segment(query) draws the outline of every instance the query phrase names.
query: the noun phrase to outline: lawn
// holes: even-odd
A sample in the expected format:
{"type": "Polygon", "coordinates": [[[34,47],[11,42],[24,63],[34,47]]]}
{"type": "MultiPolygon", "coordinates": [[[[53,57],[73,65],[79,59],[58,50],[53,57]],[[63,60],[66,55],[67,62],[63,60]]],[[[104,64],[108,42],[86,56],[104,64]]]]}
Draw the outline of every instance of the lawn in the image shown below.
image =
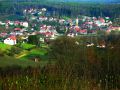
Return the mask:
{"type": "Polygon", "coordinates": [[[33,49],[29,51],[20,52],[22,53],[16,56],[18,56],[20,60],[30,60],[36,57],[39,57],[41,61],[44,61],[48,59],[47,52],[47,50],[42,48],[37,48],[33,49]]]}
{"type": "Polygon", "coordinates": [[[31,49],[35,47],[35,45],[24,43],[22,43],[21,46],[22,49],[26,50],[31,49]]]}
{"type": "Polygon", "coordinates": [[[11,49],[12,46],[5,44],[0,42],[0,50],[7,51],[5,50],[11,49]]]}
{"type": "Polygon", "coordinates": [[[45,55],[47,52],[47,50],[43,48],[35,48],[37,49],[32,49],[30,52],[30,54],[43,55],[45,55]]]}

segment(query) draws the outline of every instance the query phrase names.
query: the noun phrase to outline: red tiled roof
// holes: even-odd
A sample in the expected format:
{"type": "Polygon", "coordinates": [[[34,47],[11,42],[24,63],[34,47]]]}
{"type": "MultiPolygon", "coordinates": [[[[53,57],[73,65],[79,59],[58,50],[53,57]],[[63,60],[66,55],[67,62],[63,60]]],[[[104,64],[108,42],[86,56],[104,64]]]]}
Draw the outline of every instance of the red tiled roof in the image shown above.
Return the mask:
{"type": "Polygon", "coordinates": [[[6,23],[9,23],[11,21],[7,20],[6,23]]]}
{"type": "Polygon", "coordinates": [[[54,33],[50,32],[46,32],[45,35],[52,35],[54,33]]]}
{"type": "Polygon", "coordinates": [[[21,23],[18,21],[14,21],[15,26],[16,25],[19,25],[21,23]]]}
{"type": "Polygon", "coordinates": [[[16,28],[13,30],[18,31],[22,30],[20,29],[22,28],[16,28]]]}
{"type": "Polygon", "coordinates": [[[86,33],[87,31],[85,28],[84,30],[80,30],[81,33],[86,33]]]}
{"type": "Polygon", "coordinates": [[[99,18],[99,21],[103,23],[106,21],[102,18],[99,18]]]}
{"type": "Polygon", "coordinates": [[[80,30],[80,28],[76,26],[75,29],[78,33],[80,30]]]}
{"type": "Polygon", "coordinates": [[[8,37],[13,40],[16,40],[16,38],[17,37],[13,36],[8,37]]]}
{"type": "Polygon", "coordinates": [[[7,33],[1,33],[0,36],[3,37],[7,35],[7,33]]]}

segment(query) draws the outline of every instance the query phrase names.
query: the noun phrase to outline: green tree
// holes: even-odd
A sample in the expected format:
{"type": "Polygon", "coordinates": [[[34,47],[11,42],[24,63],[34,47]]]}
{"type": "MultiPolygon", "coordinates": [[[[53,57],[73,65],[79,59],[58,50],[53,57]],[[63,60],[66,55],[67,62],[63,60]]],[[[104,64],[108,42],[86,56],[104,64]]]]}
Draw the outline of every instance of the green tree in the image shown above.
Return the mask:
{"type": "Polygon", "coordinates": [[[31,44],[38,46],[40,45],[39,36],[37,35],[30,35],[28,38],[28,43],[31,44]]]}

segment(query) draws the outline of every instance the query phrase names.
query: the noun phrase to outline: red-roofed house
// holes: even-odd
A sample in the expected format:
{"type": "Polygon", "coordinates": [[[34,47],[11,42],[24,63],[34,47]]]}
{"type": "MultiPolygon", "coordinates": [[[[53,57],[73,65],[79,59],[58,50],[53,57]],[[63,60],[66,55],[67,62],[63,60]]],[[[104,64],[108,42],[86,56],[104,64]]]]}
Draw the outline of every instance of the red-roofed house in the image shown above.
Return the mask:
{"type": "Polygon", "coordinates": [[[0,37],[4,37],[8,34],[7,33],[3,33],[5,32],[1,33],[0,32],[0,37]]]}
{"type": "Polygon", "coordinates": [[[10,22],[10,20],[8,20],[7,19],[6,24],[9,24],[10,22]]]}
{"type": "Polygon", "coordinates": [[[84,30],[80,30],[80,33],[83,34],[87,34],[87,29],[82,29],[84,30]]]}
{"type": "Polygon", "coordinates": [[[15,28],[14,31],[20,31],[22,29],[20,28],[15,28]]]}
{"type": "Polygon", "coordinates": [[[80,27],[79,26],[75,26],[74,28],[76,32],[80,32],[80,27]]]}
{"type": "Polygon", "coordinates": [[[99,20],[101,23],[105,23],[105,20],[103,18],[99,18],[99,20]]]}
{"type": "Polygon", "coordinates": [[[20,25],[20,22],[19,21],[15,21],[14,24],[15,25],[20,25]]]}
{"type": "Polygon", "coordinates": [[[23,30],[24,29],[19,28],[15,28],[14,31],[15,35],[23,35],[23,32],[22,34],[23,30]]]}
{"type": "Polygon", "coordinates": [[[15,45],[16,43],[16,37],[15,36],[11,36],[7,38],[4,40],[5,45],[6,44],[11,45],[15,45]]]}
{"type": "Polygon", "coordinates": [[[46,37],[50,37],[54,35],[52,32],[48,32],[44,33],[46,37]]]}

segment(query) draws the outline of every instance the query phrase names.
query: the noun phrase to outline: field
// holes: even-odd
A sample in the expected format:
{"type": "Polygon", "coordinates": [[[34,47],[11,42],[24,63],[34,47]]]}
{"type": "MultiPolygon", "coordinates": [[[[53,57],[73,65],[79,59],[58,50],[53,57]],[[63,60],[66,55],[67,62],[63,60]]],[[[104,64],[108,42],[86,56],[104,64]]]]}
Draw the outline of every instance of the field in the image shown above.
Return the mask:
{"type": "Polygon", "coordinates": [[[41,66],[41,67],[47,64],[48,63],[47,50],[43,48],[35,48],[35,45],[27,44],[23,44],[21,45],[22,51],[19,53],[15,54],[12,56],[7,55],[5,54],[10,53],[10,50],[14,47],[16,46],[5,45],[7,44],[0,43],[1,55],[2,55],[4,56],[0,56],[0,67],[15,66],[13,65],[25,67],[32,66],[32,67],[41,66]],[[37,62],[33,61],[36,59],[34,58],[38,58],[39,61],[37,62]],[[31,50],[28,50],[29,49],[31,50]],[[3,55],[4,54],[6,55],[3,55]]]}
{"type": "Polygon", "coordinates": [[[0,50],[6,51],[7,50],[11,48],[11,46],[9,45],[4,44],[0,42],[0,50]]]}
{"type": "Polygon", "coordinates": [[[5,67],[3,68],[10,66],[20,66],[25,68],[26,67],[30,66],[35,67],[41,65],[39,63],[35,63],[34,61],[20,60],[14,59],[16,58],[8,57],[7,56],[5,57],[0,58],[0,66],[1,68],[5,67]]]}

